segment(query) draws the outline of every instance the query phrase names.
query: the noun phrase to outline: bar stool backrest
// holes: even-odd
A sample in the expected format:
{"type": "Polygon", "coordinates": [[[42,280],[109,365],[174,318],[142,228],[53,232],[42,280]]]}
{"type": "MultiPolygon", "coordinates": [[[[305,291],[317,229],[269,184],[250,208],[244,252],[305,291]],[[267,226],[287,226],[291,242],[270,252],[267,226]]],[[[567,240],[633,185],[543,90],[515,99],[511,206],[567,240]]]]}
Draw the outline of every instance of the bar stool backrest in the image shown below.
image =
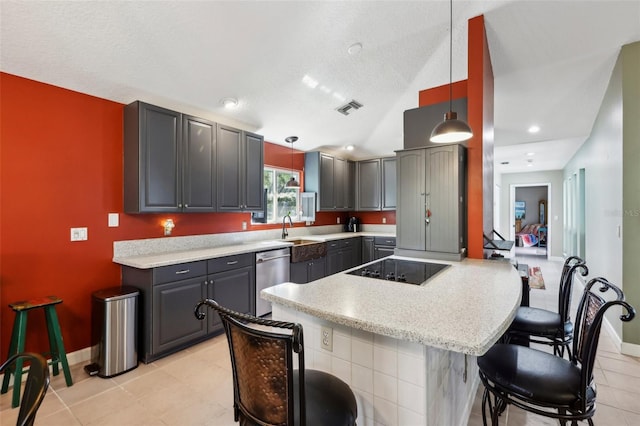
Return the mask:
{"type": "Polygon", "coordinates": [[[561,318],[561,324],[563,324],[570,320],[570,311],[572,295],[573,282],[576,270],[580,270],[581,276],[586,276],[589,272],[584,260],[577,256],[571,256],[565,260],[562,271],[560,282],[558,305],[558,313],[561,318]]]}
{"type": "Polygon", "coordinates": [[[264,319],[236,312],[222,306],[213,300],[207,299],[196,305],[195,314],[199,319],[204,313],[199,311],[200,306],[205,305],[216,310],[221,317],[229,345],[233,372],[234,392],[234,405],[236,422],[239,414],[252,424],[265,425],[294,425],[296,416],[295,410],[299,411],[299,425],[305,425],[305,411],[303,332],[301,324],[264,319]],[[298,380],[294,380],[294,353],[298,354],[297,372],[298,380]]]}
{"type": "Polygon", "coordinates": [[[28,375],[25,383],[18,414],[17,423],[18,426],[30,426],[34,424],[35,418],[38,410],[46,394],[50,382],[50,378],[48,366],[46,359],[41,355],[36,353],[23,352],[12,356],[0,366],[0,372],[4,372],[8,368],[15,367],[16,360],[21,359],[30,363],[28,375]]]}
{"type": "MultiPolygon", "coordinates": [[[[635,315],[635,309],[625,301],[623,292],[604,278],[592,278],[586,285],[578,308],[574,331],[573,350],[570,361],[581,368],[581,389],[586,390],[593,379],[593,370],[602,322],[606,310],[615,305],[621,305],[626,312],[619,317],[624,322],[631,321],[635,315]],[[607,300],[590,289],[595,286],[599,286],[598,291],[602,293],[613,292],[616,299],[607,300]]],[[[581,410],[586,410],[587,397],[583,394],[581,410]]]]}

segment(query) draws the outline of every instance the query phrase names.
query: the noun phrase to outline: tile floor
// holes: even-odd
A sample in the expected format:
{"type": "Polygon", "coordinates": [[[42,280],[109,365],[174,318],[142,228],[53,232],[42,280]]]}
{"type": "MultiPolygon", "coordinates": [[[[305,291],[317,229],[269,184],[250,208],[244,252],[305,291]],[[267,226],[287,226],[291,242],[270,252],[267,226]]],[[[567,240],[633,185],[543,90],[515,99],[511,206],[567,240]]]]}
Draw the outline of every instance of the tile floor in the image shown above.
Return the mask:
{"type": "MultiPolygon", "coordinates": [[[[75,384],[67,389],[62,374],[52,378],[51,385],[36,419],[36,426],[55,425],[65,426],[80,425],[233,425],[231,371],[226,340],[222,335],[208,341],[150,364],[143,364],[129,373],[109,379],[88,376],[81,365],[72,366],[75,384]]],[[[640,359],[622,355],[616,349],[612,341],[603,328],[598,354],[595,376],[598,386],[598,405],[594,420],[597,425],[640,426],[640,359]]],[[[531,305],[556,310],[557,285],[562,264],[537,257],[518,257],[519,262],[541,267],[547,290],[531,290],[531,305]]],[[[510,406],[501,418],[500,425],[558,425],[554,420],[532,415],[510,406]]],[[[10,393],[0,396],[0,425],[14,424],[18,410],[10,408],[10,393]]],[[[481,406],[482,385],[480,385],[469,421],[470,426],[482,425],[481,406]]],[[[576,289],[575,301],[579,300],[580,289],[576,289]]]]}

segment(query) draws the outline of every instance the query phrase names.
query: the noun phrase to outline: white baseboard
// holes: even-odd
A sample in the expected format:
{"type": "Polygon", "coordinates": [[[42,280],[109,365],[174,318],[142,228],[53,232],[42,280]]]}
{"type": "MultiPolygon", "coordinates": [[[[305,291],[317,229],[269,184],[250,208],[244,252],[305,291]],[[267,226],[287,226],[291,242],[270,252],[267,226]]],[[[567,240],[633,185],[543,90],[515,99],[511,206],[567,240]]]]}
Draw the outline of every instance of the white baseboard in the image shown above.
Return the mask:
{"type": "Polygon", "coordinates": [[[622,342],[621,345],[621,353],[627,355],[638,357],[640,357],[640,345],[630,343],[622,342]]]}
{"type": "Polygon", "coordinates": [[[82,363],[89,362],[91,358],[91,347],[87,347],[67,354],[67,359],[69,366],[82,363]]]}
{"type": "Polygon", "coordinates": [[[566,260],[561,256],[550,256],[549,255],[548,260],[554,261],[558,261],[563,262],[566,260]]]}

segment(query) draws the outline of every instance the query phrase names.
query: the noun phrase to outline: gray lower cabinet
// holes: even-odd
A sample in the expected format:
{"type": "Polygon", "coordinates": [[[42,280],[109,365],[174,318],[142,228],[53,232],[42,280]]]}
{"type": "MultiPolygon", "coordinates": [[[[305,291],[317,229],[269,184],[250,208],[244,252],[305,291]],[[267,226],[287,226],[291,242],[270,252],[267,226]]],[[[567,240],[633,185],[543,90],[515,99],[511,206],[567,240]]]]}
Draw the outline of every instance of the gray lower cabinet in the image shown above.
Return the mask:
{"type": "MultiPolygon", "coordinates": [[[[207,297],[215,300],[222,305],[238,312],[255,315],[255,286],[254,267],[249,266],[213,274],[208,276],[207,291],[207,297]]],[[[208,333],[214,333],[218,331],[222,331],[222,324],[218,314],[211,310],[208,311],[208,333]]]]}
{"type": "Polygon", "coordinates": [[[152,346],[152,354],[159,354],[184,345],[195,340],[205,337],[207,333],[207,324],[203,321],[194,320],[193,308],[198,301],[204,298],[203,276],[195,278],[162,284],[153,287],[153,294],[154,308],[152,314],[152,327],[153,331],[152,346]]]}
{"type": "Polygon", "coordinates": [[[215,199],[215,168],[216,140],[215,123],[202,119],[137,101],[124,107],[124,209],[126,213],[169,212],[211,212],[216,210],[215,199]]]}
{"type": "Polygon", "coordinates": [[[126,266],[122,267],[122,284],[137,287],[141,292],[139,307],[139,345],[138,352],[140,360],[147,363],[187,347],[221,332],[222,328],[217,314],[207,309],[207,321],[196,320],[193,311],[196,303],[205,298],[213,298],[223,305],[244,313],[255,314],[255,266],[253,252],[239,255],[148,269],[140,269],[126,266]]]}
{"type": "Polygon", "coordinates": [[[217,199],[218,211],[262,211],[264,198],[263,183],[264,150],[262,136],[219,124],[217,130],[217,145],[218,149],[217,162],[217,199]]]}
{"type": "Polygon", "coordinates": [[[378,259],[389,256],[393,255],[395,251],[396,243],[396,237],[380,237],[376,236],[374,239],[374,259],[378,259]]]}
{"type": "Polygon", "coordinates": [[[292,283],[303,284],[308,283],[325,277],[326,261],[325,256],[307,261],[299,262],[290,264],[290,279],[292,283]]]}
{"type": "Polygon", "coordinates": [[[465,148],[459,145],[449,145],[438,147],[397,151],[398,180],[397,185],[397,223],[396,227],[398,254],[416,255],[421,256],[426,254],[438,258],[458,260],[463,256],[462,249],[466,247],[465,154],[465,148]]]}
{"type": "Polygon", "coordinates": [[[327,253],[326,257],[327,261],[326,266],[326,275],[331,275],[359,265],[361,264],[361,246],[360,237],[351,238],[331,241],[327,242],[327,253]]]}
{"type": "Polygon", "coordinates": [[[317,211],[346,211],[353,210],[355,205],[353,184],[354,180],[355,166],[353,162],[324,153],[320,152],[307,152],[305,155],[305,192],[315,192],[318,198],[317,203],[317,211]]]}
{"type": "Polygon", "coordinates": [[[362,264],[367,263],[372,261],[375,259],[374,254],[375,256],[374,245],[374,237],[362,237],[362,264]]]}

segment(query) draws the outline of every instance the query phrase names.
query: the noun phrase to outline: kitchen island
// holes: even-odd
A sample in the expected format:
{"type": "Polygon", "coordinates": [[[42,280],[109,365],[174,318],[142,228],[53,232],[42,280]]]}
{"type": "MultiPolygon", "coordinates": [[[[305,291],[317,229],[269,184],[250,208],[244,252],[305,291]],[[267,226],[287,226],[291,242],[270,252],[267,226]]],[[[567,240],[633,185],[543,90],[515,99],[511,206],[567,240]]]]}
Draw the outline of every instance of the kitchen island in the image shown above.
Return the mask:
{"type": "Polygon", "coordinates": [[[521,283],[519,275],[509,262],[466,259],[460,262],[447,262],[450,266],[422,285],[414,285],[340,273],[305,285],[286,283],[263,290],[260,296],[273,303],[273,319],[302,323],[305,333],[305,361],[307,367],[331,372],[349,384],[356,394],[359,406],[359,424],[410,425],[465,425],[478,387],[476,356],[484,354],[508,328],[521,299],[521,283]],[[332,345],[331,351],[322,345],[323,341],[332,345]]]}

